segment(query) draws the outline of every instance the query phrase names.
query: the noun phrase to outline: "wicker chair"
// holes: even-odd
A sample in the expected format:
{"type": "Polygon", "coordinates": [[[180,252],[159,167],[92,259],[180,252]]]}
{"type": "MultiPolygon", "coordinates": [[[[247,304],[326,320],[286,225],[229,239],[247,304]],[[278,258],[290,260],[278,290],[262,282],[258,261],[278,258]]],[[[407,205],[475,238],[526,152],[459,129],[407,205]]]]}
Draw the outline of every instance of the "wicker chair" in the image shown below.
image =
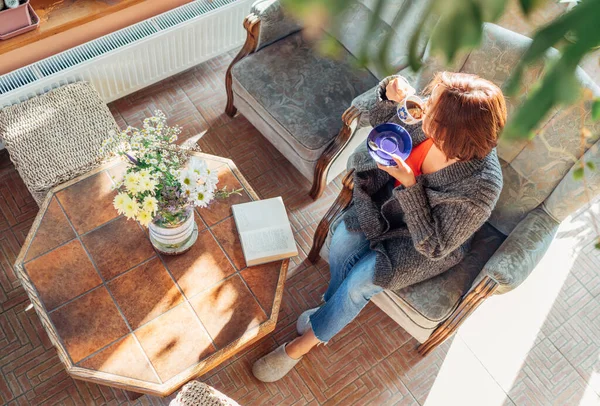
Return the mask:
{"type": "Polygon", "coordinates": [[[193,380],[182,387],[181,391],[179,392],[174,400],[170,402],[170,406],[239,406],[239,404],[222,393],[215,389],[203,383],[193,380]]]}
{"type": "Polygon", "coordinates": [[[0,110],[0,139],[4,144],[17,170],[36,202],[40,205],[51,188],[87,172],[100,163],[103,157],[100,150],[102,141],[107,138],[109,131],[120,131],[110,111],[95,89],[86,82],[71,83],[16,105],[10,106],[0,110]]]}

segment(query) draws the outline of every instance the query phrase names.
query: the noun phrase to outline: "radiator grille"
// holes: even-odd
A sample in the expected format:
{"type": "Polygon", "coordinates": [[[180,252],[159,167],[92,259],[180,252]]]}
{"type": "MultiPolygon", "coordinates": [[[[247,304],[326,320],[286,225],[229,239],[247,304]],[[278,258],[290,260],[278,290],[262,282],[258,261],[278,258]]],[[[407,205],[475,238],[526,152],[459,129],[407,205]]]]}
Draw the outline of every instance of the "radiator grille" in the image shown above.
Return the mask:
{"type": "Polygon", "coordinates": [[[249,12],[252,0],[197,0],[145,21],[136,24],[4,75],[0,76],[0,107],[16,103],[64,84],[80,80],[87,80],[93,83],[105,101],[109,102],[236,47],[242,44],[245,36],[242,26],[243,17],[249,12]]]}

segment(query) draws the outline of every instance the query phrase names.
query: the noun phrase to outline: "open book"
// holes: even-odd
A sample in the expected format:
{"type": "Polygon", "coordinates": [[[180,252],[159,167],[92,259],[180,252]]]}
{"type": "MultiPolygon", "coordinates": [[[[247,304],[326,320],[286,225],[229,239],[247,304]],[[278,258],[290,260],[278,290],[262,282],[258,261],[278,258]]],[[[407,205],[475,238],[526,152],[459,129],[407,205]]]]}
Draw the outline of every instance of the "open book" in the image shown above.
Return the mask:
{"type": "Polygon", "coordinates": [[[247,266],[252,266],[291,257],[298,255],[297,249],[284,205],[281,197],[234,205],[232,207],[233,215],[235,220],[247,266]]]}

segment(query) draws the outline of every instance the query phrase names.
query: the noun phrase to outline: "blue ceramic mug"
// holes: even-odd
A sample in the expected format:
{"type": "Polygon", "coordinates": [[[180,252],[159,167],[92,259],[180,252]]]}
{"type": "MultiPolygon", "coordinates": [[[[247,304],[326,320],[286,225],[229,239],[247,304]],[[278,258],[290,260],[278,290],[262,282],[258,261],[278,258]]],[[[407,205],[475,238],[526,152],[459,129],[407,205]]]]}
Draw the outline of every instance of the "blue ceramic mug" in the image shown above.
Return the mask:
{"type": "Polygon", "coordinates": [[[403,122],[408,125],[413,125],[419,123],[423,118],[423,107],[425,102],[419,97],[415,95],[410,95],[403,100],[399,105],[397,109],[397,115],[399,119],[403,122]],[[415,108],[420,111],[420,116],[418,116],[411,114],[410,108],[415,108]]]}

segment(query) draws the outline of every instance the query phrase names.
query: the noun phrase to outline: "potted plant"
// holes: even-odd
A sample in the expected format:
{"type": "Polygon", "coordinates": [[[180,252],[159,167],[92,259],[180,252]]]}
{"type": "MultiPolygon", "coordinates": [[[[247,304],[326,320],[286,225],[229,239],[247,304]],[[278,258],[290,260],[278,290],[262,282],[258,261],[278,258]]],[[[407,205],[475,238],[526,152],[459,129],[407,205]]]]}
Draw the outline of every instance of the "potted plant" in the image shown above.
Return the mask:
{"type": "Polygon", "coordinates": [[[32,25],[32,21],[29,9],[29,0],[0,0],[0,36],[2,36],[32,25]]]}
{"type": "Polygon", "coordinates": [[[163,254],[172,255],[180,254],[188,250],[196,240],[198,233],[194,215],[194,207],[207,207],[214,198],[225,198],[233,194],[239,194],[239,190],[228,191],[224,188],[217,191],[218,176],[207,165],[205,161],[192,153],[198,146],[180,146],[175,144],[181,128],[167,126],[165,114],[157,110],[154,116],[144,120],[142,129],[129,127],[120,133],[113,132],[103,143],[102,148],[104,153],[116,153],[125,159],[127,166],[123,179],[115,184],[118,193],[115,197],[113,203],[117,211],[129,219],[137,220],[141,225],[149,228],[149,236],[154,247],[163,254]]]}

